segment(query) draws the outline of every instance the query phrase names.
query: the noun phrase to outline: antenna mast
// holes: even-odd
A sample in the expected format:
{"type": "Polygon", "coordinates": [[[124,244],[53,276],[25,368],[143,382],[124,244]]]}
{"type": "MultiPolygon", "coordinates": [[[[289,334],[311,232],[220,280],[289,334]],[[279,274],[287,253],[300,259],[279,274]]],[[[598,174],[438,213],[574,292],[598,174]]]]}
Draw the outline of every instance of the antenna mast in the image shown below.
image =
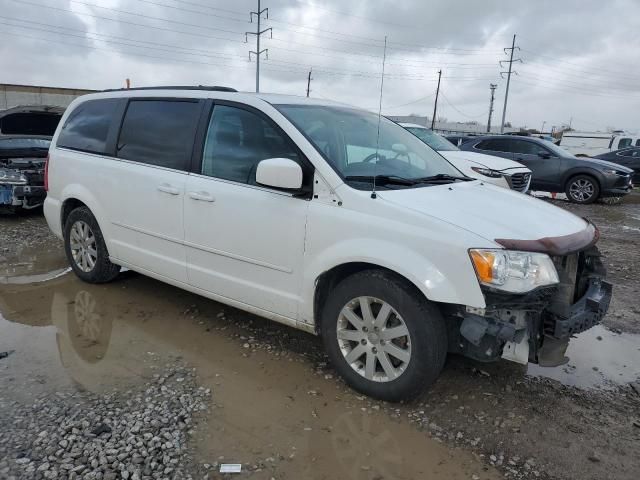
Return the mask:
{"type": "Polygon", "coordinates": [[[376,175],[377,165],[379,158],[378,153],[380,132],[381,114],[383,94],[384,76],[385,71],[386,55],[387,41],[387,37],[385,34],[384,41],[384,46],[382,68],[380,91],[379,102],[378,122],[377,127],[376,150],[376,162],[374,165],[373,188],[371,195],[372,200],[373,199],[377,198],[376,191],[376,175]]]}

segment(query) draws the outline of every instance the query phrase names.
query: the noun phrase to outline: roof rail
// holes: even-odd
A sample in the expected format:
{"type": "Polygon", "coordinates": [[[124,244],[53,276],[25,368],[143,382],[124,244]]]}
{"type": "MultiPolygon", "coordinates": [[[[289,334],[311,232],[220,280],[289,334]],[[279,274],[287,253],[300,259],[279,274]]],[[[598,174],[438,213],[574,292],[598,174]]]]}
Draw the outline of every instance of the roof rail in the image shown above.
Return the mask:
{"type": "Polygon", "coordinates": [[[197,86],[163,86],[141,87],[128,88],[110,89],[106,89],[102,91],[105,92],[126,91],[133,90],[199,90],[210,91],[233,92],[237,92],[235,88],[220,86],[209,86],[199,85],[197,86]]]}

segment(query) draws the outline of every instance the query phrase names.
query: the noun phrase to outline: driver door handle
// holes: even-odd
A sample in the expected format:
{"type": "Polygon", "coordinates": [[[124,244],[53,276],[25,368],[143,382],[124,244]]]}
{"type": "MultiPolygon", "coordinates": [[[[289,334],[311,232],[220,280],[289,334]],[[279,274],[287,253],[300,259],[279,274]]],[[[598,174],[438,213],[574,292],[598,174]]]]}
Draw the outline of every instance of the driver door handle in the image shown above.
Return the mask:
{"type": "Polygon", "coordinates": [[[191,199],[198,201],[210,202],[214,202],[216,200],[215,199],[212,195],[207,192],[189,192],[188,195],[191,199]]]}

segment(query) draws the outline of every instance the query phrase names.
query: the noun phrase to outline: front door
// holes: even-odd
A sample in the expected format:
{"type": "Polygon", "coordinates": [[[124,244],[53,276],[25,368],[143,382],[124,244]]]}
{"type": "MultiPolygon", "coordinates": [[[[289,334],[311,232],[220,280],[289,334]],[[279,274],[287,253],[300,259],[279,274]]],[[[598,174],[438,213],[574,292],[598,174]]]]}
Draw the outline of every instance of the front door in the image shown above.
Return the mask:
{"type": "Polygon", "coordinates": [[[525,139],[517,138],[512,138],[511,141],[515,161],[524,165],[532,171],[532,176],[531,189],[547,189],[550,191],[560,188],[560,170],[562,159],[556,156],[553,152],[534,142],[525,139]]]}
{"type": "Polygon", "coordinates": [[[189,281],[195,287],[236,302],[291,319],[296,319],[300,300],[306,221],[309,202],[290,193],[263,187],[255,183],[255,174],[258,161],[269,158],[289,158],[302,163],[301,155],[281,130],[259,112],[238,106],[218,104],[213,109],[207,130],[199,173],[189,175],[185,191],[185,236],[189,281]]]}

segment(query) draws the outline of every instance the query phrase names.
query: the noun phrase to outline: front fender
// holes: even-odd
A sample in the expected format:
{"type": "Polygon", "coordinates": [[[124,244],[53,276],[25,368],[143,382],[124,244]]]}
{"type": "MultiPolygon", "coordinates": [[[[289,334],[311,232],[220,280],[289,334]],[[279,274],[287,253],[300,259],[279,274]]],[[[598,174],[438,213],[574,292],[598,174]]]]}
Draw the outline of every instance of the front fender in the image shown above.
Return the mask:
{"type": "Polygon", "coordinates": [[[594,177],[599,183],[601,187],[604,183],[605,179],[601,172],[596,169],[588,167],[574,167],[563,173],[562,182],[562,186],[563,190],[566,189],[567,183],[569,179],[577,175],[588,175],[594,177]]]}
{"type": "Polygon", "coordinates": [[[360,237],[341,241],[331,244],[321,251],[314,252],[304,270],[302,320],[306,323],[314,323],[314,301],[318,278],[324,273],[338,266],[350,263],[366,263],[385,268],[402,276],[414,285],[431,301],[467,305],[479,308],[485,308],[485,302],[467,252],[464,248],[454,252],[450,248],[446,259],[442,257],[440,262],[434,261],[418,251],[405,247],[396,242],[360,237]]]}

